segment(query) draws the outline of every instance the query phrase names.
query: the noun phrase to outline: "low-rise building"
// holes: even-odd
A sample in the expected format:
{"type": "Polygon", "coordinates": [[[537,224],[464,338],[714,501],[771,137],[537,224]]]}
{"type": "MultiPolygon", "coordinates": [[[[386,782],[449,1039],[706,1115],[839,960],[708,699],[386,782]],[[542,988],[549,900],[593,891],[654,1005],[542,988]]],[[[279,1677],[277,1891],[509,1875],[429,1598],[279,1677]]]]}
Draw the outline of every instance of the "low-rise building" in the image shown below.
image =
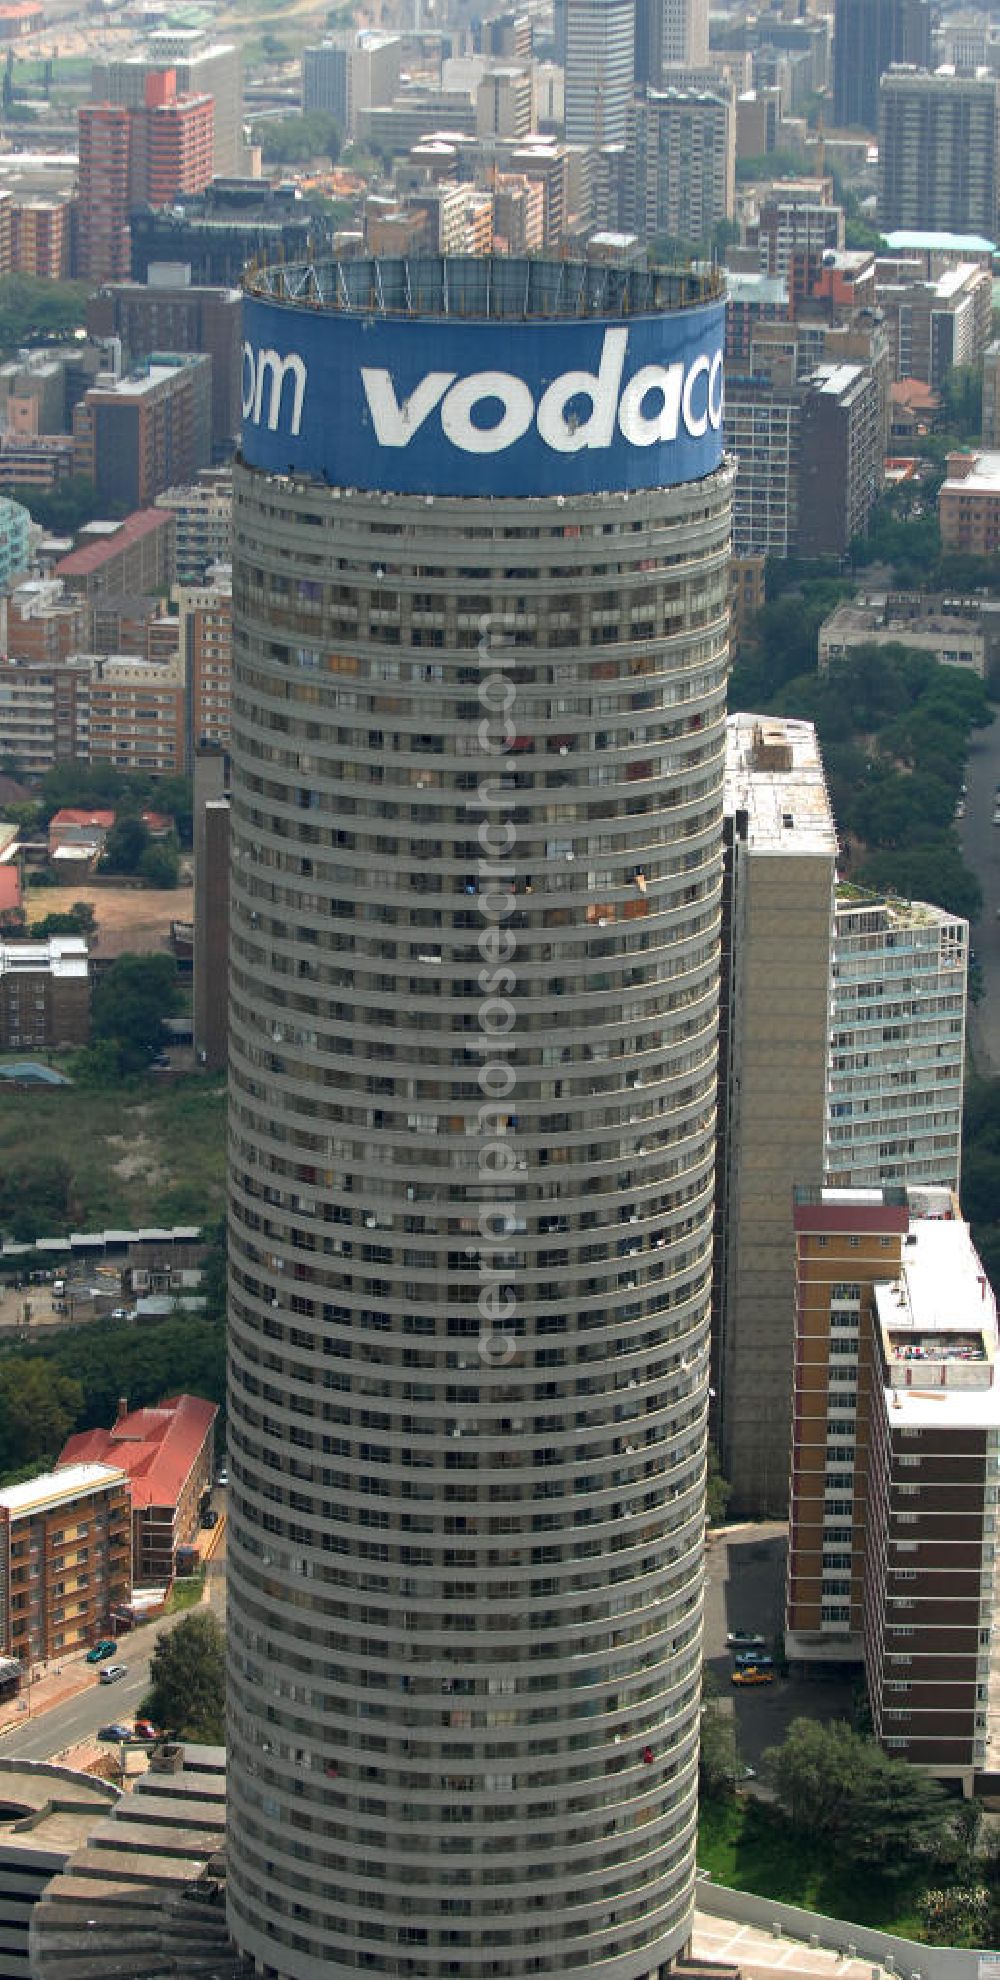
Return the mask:
{"type": "Polygon", "coordinates": [[[0,940],[0,1047],[7,1048],[86,1044],[90,1035],[90,990],[88,948],[84,937],[50,936],[40,940],[0,940]]]}
{"type": "Polygon", "coordinates": [[[192,1395],[179,1395],[154,1406],[130,1411],[122,1398],[111,1430],[96,1429],[75,1434],[66,1442],[55,1469],[91,1464],[118,1467],[128,1478],[133,1516],[133,1581],[138,1585],[166,1586],[174,1578],[177,1550],[198,1540],[202,1507],[214,1477],[214,1427],[218,1406],[192,1395]]]}
{"type": "Polygon", "coordinates": [[[976,623],[953,614],[899,618],[889,616],[885,605],[854,603],[842,603],[823,621],[818,634],[819,670],[825,672],[858,646],[902,645],[930,654],[939,664],[955,667],[985,680],[987,669],[987,637],[976,623]]]}
{"type": "Polygon", "coordinates": [[[64,584],[66,592],[91,596],[104,592],[119,596],[167,591],[175,576],[174,559],[175,519],[170,510],[154,507],[134,512],[123,521],[80,532],[82,540],[75,550],[58,560],[53,569],[53,577],[64,584]]]}
{"type": "Polygon", "coordinates": [[[87,1463],[40,1475],[26,1482],[0,1490],[0,1648],[27,1666],[82,1650],[111,1629],[115,1615],[128,1605],[132,1588],[131,1511],[127,1476],[121,1467],[87,1463]]]}

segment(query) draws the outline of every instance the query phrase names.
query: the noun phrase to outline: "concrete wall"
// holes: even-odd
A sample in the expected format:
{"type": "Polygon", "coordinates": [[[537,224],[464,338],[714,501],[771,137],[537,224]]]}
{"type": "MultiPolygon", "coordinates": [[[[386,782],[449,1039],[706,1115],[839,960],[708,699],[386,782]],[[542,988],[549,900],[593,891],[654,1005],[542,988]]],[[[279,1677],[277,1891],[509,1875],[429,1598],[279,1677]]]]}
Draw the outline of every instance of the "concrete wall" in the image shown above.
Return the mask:
{"type": "Polygon", "coordinates": [[[739,1080],[739,1121],[728,1151],[730,1215],[735,1217],[736,1243],[731,1247],[722,1361],[722,1469],[732,1486],[731,1515],[783,1517],[788,1507],[795,1301],[792,1193],[794,1184],[820,1184],[822,1177],[834,866],[832,853],[755,853],[752,848],[744,864],[746,911],[743,955],[734,959],[743,979],[738,1034],[733,1041],[729,1078],[739,1080]]]}
{"type": "Polygon", "coordinates": [[[696,1888],[696,1908],[702,1912],[769,1931],[779,1924],[783,1933],[806,1944],[814,1934],[822,1946],[870,1960],[903,1976],[905,1980],[978,1980],[979,1951],[930,1946],[730,1888],[709,1882],[701,1875],[696,1888]]]}

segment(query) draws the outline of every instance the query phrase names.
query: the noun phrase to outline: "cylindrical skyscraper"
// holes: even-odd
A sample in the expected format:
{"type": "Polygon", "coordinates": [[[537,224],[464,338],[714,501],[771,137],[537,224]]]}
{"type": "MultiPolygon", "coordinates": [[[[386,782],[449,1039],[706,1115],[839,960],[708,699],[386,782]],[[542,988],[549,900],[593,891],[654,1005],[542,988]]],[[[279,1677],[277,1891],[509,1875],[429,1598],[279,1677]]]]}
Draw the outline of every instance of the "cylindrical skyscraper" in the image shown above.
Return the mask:
{"type": "Polygon", "coordinates": [[[721,454],[723,303],[715,277],[532,261],[432,259],[317,265],[255,277],[246,304],[243,455],[236,471],[232,800],[229,1898],[232,1933],[265,1975],[298,1980],[362,1973],[446,1980],[661,1973],[689,1938],[693,1896],[713,1175],[730,476],[721,454]]]}

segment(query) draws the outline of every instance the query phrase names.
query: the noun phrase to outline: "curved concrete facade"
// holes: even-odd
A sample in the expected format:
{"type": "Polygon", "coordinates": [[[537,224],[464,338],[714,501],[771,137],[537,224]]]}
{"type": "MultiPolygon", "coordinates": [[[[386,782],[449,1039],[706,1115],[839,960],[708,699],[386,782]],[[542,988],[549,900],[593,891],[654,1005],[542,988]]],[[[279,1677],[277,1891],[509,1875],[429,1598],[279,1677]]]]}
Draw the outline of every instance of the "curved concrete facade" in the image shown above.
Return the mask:
{"type": "Polygon", "coordinates": [[[666,491],[501,502],[361,494],[237,467],[235,508],[230,1115],[231,1218],[229,1899],[232,1934],[268,1976],[458,1976],[653,1975],[688,1942],[693,1901],[714,1137],[730,470],[666,491]]]}

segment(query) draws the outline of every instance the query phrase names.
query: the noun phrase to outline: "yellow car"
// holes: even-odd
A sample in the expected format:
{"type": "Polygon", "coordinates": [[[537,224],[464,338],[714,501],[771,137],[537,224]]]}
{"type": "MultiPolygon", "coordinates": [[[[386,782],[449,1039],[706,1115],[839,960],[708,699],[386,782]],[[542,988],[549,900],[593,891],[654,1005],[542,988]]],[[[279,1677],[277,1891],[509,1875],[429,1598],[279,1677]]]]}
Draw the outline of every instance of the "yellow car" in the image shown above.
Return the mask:
{"type": "Polygon", "coordinates": [[[774,1683],[774,1671],[769,1669],[759,1669],[755,1667],[747,1667],[734,1670],[731,1674],[731,1684],[736,1685],[762,1685],[774,1683]]]}

